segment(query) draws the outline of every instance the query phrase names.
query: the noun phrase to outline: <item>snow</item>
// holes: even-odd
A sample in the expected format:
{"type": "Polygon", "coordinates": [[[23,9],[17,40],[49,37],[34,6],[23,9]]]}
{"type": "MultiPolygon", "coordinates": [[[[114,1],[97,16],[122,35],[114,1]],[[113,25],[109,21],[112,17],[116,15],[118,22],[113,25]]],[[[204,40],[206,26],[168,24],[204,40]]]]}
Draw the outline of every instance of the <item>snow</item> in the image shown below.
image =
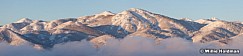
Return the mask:
{"type": "Polygon", "coordinates": [[[45,28],[44,28],[46,24],[46,22],[41,22],[37,21],[39,22],[36,21],[28,25],[21,29],[23,31],[24,30],[29,31],[27,30],[32,31],[30,30],[35,31],[45,31],[45,28]]]}
{"type": "Polygon", "coordinates": [[[220,20],[218,18],[214,17],[212,17],[211,20],[220,20]]]}
{"type": "Polygon", "coordinates": [[[218,18],[214,17],[213,17],[209,19],[200,19],[193,22],[197,22],[203,24],[208,24],[216,21],[220,21],[218,18]]]}
{"type": "Polygon", "coordinates": [[[103,12],[95,15],[98,16],[102,15],[106,16],[110,15],[114,15],[116,14],[109,11],[105,11],[103,12]]]}
{"type": "Polygon", "coordinates": [[[210,23],[207,25],[201,28],[198,32],[199,33],[194,34],[196,35],[192,37],[194,43],[195,42],[204,41],[204,39],[207,39],[209,41],[216,40],[226,37],[226,38],[234,36],[241,33],[239,32],[242,32],[243,26],[242,24],[232,22],[220,21],[221,20],[210,23]]]}
{"type": "MultiPolygon", "coordinates": [[[[104,45],[108,43],[107,39],[115,39],[119,37],[114,37],[112,36],[117,36],[117,34],[123,34],[126,36],[140,36],[145,37],[152,38],[152,40],[156,40],[156,39],[160,41],[166,40],[168,38],[176,37],[181,38],[192,37],[193,42],[199,42],[204,39],[202,38],[204,37],[208,40],[216,41],[217,40],[221,38],[229,38],[239,34],[243,32],[243,25],[239,23],[237,23],[225,21],[220,20],[214,17],[215,18],[207,19],[202,19],[194,21],[191,20],[187,18],[180,19],[176,19],[161,15],[157,14],[141,9],[136,8],[133,8],[126,10],[116,14],[109,11],[107,11],[89,16],[84,16],[77,19],[76,18],[72,19],[68,18],[64,19],[60,19],[46,22],[46,21],[31,20],[27,18],[24,18],[20,20],[15,23],[13,23],[5,25],[0,29],[1,33],[1,35],[5,35],[10,38],[13,39],[12,45],[16,45],[21,44],[24,39],[23,40],[21,39],[25,36],[25,37],[35,38],[31,35],[25,35],[27,34],[35,34],[40,37],[42,37],[42,39],[29,40],[32,41],[38,41],[43,42],[40,40],[45,39],[49,40],[47,41],[42,41],[48,43],[48,41],[52,44],[57,44],[53,41],[57,40],[56,41],[61,43],[65,41],[71,39],[75,39],[76,41],[76,37],[69,37],[72,36],[77,36],[82,35],[82,37],[77,37],[80,38],[84,38],[85,40],[89,39],[89,37],[94,39],[90,39],[90,43],[91,42],[98,45],[100,44],[104,45]],[[101,31],[101,28],[95,28],[98,27],[103,27],[104,25],[106,29],[115,29],[113,30],[106,30],[110,33],[107,33],[103,31],[101,31]],[[11,29],[9,30],[3,31],[3,28],[11,29]],[[24,35],[24,36],[20,36],[17,34],[23,35],[24,35]],[[107,23],[101,23],[103,22],[109,22],[107,23]],[[117,33],[116,35],[112,33],[117,33]],[[26,33],[21,33],[21,32],[25,32],[26,33]],[[200,27],[197,26],[202,26],[200,27]]],[[[38,48],[42,47],[37,45],[37,49],[38,48]]],[[[121,38],[128,38],[123,36],[122,36],[121,38]]],[[[208,41],[206,42],[210,42],[212,41],[208,41]]]]}
{"type": "Polygon", "coordinates": [[[145,13],[149,11],[147,11],[142,9],[136,8],[131,8],[127,11],[133,11],[139,13],[145,13]]]}
{"type": "Polygon", "coordinates": [[[150,26],[151,24],[152,26],[152,22],[150,21],[153,21],[143,17],[147,17],[143,15],[151,15],[152,17],[152,14],[149,14],[151,13],[144,10],[135,8],[131,8],[131,9],[123,11],[122,12],[115,15],[112,20],[112,25],[115,25],[120,26],[126,30],[130,32],[135,32],[135,31],[144,29],[150,26]]]}
{"type": "Polygon", "coordinates": [[[188,18],[181,18],[180,20],[190,21],[194,21],[188,18]]]}
{"type": "Polygon", "coordinates": [[[101,46],[106,44],[108,40],[114,39],[116,38],[110,35],[101,35],[103,36],[96,37],[91,40],[90,41],[90,42],[95,44],[97,48],[98,47],[102,47],[101,46]]]}
{"type": "Polygon", "coordinates": [[[200,19],[195,21],[193,21],[201,24],[208,24],[214,22],[216,20],[204,19],[200,19]]]}
{"type": "Polygon", "coordinates": [[[28,23],[32,23],[32,20],[27,18],[23,18],[19,20],[15,23],[23,23],[24,22],[28,23]]]}
{"type": "Polygon", "coordinates": [[[3,36],[1,37],[5,39],[3,40],[9,41],[10,45],[14,45],[17,46],[27,42],[27,41],[21,38],[24,36],[21,36],[18,34],[10,30],[5,28],[1,28],[0,31],[0,36],[3,36]]]}

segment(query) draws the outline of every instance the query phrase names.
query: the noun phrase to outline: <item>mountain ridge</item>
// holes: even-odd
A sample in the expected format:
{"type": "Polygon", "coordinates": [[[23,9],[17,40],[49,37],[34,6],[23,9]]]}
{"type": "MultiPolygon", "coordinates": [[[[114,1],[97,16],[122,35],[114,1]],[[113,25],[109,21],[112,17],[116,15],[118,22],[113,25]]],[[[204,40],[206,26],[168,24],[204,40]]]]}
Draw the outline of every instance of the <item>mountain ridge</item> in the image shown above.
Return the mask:
{"type": "MultiPolygon", "coordinates": [[[[0,32],[0,33],[13,32],[12,35],[23,35],[23,37],[18,37],[21,38],[28,41],[28,42],[42,46],[44,48],[52,48],[53,45],[72,41],[80,41],[84,39],[85,39],[92,42],[98,46],[103,45],[106,43],[105,41],[110,38],[116,38],[120,39],[131,36],[136,36],[152,38],[156,40],[160,39],[159,40],[173,37],[177,37],[185,39],[194,42],[207,43],[205,42],[217,41],[217,40],[230,38],[238,35],[243,32],[243,24],[239,23],[231,22],[226,21],[215,18],[207,19],[201,19],[193,21],[186,18],[184,19],[177,19],[162,15],[150,12],[146,10],[134,8],[130,8],[132,9],[125,10],[119,13],[113,13],[109,11],[107,11],[100,13],[88,16],[84,16],[76,18],[59,19],[50,21],[32,20],[27,18],[23,18],[16,22],[4,25],[0,28],[0,30],[5,30],[0,32]],[[98,42],[100,43],[95,43],[98,42]]],[[[1,40],[6,41],[7,39],[5,38],[11,38],[11,36],[9,37],[3,37],[6,35],[2,34],[0,37],[1,40]]],[[[14,44],[18,46],[19,43],[14,44]]]]}

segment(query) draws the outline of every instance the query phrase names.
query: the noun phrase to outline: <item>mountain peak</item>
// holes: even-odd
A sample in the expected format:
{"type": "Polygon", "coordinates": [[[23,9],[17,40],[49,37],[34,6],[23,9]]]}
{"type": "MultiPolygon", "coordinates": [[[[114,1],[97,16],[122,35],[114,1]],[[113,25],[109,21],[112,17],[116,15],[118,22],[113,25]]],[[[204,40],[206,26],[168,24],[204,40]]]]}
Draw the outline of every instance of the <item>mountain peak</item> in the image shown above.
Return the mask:
{"type": "Polygon", "coordinates": [[[133,36],[153,38],[157,43],[157,39],[164,39],[168,38],[179,37],[194,42],[207,42],[221,39],[225,38],[229,38],[243,32],[243,25],[238,23],[219,20],[218,19],[214,17],[210,19],[202,19],[194,21],[191,20],[187,18],[177,19],[162,15],[158,14],[145,10],[137,8],[131,8],[118,13],[113,13],[109,11],[105,11],[101,13],[88,16],[84,16],[79,18],[71,18],[59,19],[51,21],[46,21],[44,22],[36,20],[32,20],[27,18],[23,18],[18,21],[16,22],[18,23],[13,23],[5,25],[2,27],[0,27],[0,41],[3,41],[2,40],[11,42],[13,45],[21,43],[25,41],[35,44],[40,45],[40,47],[47,48],[51,48],[56,44],[74,41],[88,40],[95,44],[105,44],[107,40],[114,37],[115,39],[120,38],[125,38],[129,36],[133,36]]]}
{"type": "Polygon", "coordinates": [[[20,23],[24,22],[31,23],[33,21],[31,19],[27,18],[23,18],[19,20],[15,23],[20,23]]]}
{"type": "Polygon", "coordinates": [[[143,9],[137,8],[130,8],[130,9],[123,11],[120,13],[117,14],[130,14],[134,12],[134,13],[143,14],[147,13],[151,14],[152,13],[148,11],[143,9]]]}
{"type": "Polygon", "coordinates": [[[104,15],[105,16],[110,15],[114,15],[116,14],[110,11],[105,11],[96,15],[104,15]]]}
{"type": "Polygon", "coordinates": [[[214,17],[212,17],[211,20],[220,20],[218,18],[214,17]]]}
{"type": "Polygon", "coordinates": [[[131,8],[126,11],[129,11],[140,12],[138,13],[142,12],[150,12],[143,9],[137,8],[131,8]]]}
{"type": "Polygon", "coordinates": [[[194,21],[188,18],[181,18],[180,20],[190,21],[194,21]]]}
{"type": "Polygon", "coordinates": [[[131,8],[127,10],[134,11],[145,11],[143,9],[137,8],[131,8]]]}

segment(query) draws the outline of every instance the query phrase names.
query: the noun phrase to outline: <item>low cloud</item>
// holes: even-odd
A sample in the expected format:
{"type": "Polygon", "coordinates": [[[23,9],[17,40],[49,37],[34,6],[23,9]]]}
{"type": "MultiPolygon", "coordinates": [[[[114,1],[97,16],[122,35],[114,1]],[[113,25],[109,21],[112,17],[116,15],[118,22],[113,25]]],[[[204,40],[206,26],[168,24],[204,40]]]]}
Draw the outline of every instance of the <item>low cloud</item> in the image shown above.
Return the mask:
{"type": "Polygon", "coordinates": [[[154,39],[141,37],[126,37],[128,38],[120,39],[112,39],[108,40],[107,44],[98,48],[94,48],[93,44],[85,40],[82,41],[72,42],[60,44],[55,45],[53,49],[49,50],[39,50],[34,48],[30,45],[29,44],[25,44],[18,46],[12,46],[2,42],[1,44],[0,42],[0,56],[206,56],[233,56],[242,56],[243,54],[200,54],[199,51],[202,48],[225,48],[238,49],[243,50],[243,45],[242,38],[238,38],[238,39],[231,42],[233,43],[225,46],[220,46],[216,45],[213,43],[208,43],[204,44],[198,43],[193,43],[187,40],[186,40],[179,38],[171,38],[165,39],[160,41],[159,44],[155,43],[156,42],[154,39]]]}

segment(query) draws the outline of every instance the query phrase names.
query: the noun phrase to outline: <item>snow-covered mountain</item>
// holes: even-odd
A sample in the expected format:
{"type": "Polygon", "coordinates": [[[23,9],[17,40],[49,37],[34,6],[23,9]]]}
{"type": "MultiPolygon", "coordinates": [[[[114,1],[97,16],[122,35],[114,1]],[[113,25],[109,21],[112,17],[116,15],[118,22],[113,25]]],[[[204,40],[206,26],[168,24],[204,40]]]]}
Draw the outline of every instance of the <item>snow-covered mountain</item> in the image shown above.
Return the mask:
{"type": "Polygon", "coordinates": [[[33,20],[26,18],[20,19],[19,21],[12,23],[4,25],[0,28],[0,39],[1,41],[5,41],[11,44],[12,45],[17,45],[26,42],[34,44],[42,47],[43,48],[51,48],[56,44],[69,42],[74,41],[80,41],[84,39],[85,39],[93,43],[97,46],[104,45],[108,39],[120,39],[132,36],[136,36],[150,38],[157,40],[162,40],[168,38],[176,37],[185,39],[194,42],[207,43],[205,42],[217,41],[223,39],[227,39],[238,35],[243,32],[243,25],[242,23],[238,23],[221,20],[220,20],[216,18],[206,19],[202,19],[194,21],[187,18],[177,19],[162,15],[150,12],[146,10],[136,8],[133,8],[126,10],[119,13],[115,13],[108,11],[88,16],[84,16],[76,18],[59,19],[51,21],[33,20]]]}
{"type": "Polygon", "coordinates": [[[242,33],[243,25],[239,23],[230,22],[218,20],[219,21],[217,21],[210,23],[203,27],[198,31],[193,35],[195,36],[192,36],[193,42],[207,42],[215,40],[223,39],[232,37],[237,35],[241,33],[242,33]]]}
{"type": "Polygon", "coordinates": [[[24,38],[24,36],[17,33],[9,29],[5,28],[0,28],[0,38],[1,36],[0,41],[5,41],[9,43],[11,45],[19,45],[23,43],[27,42],[24,38]]]}

